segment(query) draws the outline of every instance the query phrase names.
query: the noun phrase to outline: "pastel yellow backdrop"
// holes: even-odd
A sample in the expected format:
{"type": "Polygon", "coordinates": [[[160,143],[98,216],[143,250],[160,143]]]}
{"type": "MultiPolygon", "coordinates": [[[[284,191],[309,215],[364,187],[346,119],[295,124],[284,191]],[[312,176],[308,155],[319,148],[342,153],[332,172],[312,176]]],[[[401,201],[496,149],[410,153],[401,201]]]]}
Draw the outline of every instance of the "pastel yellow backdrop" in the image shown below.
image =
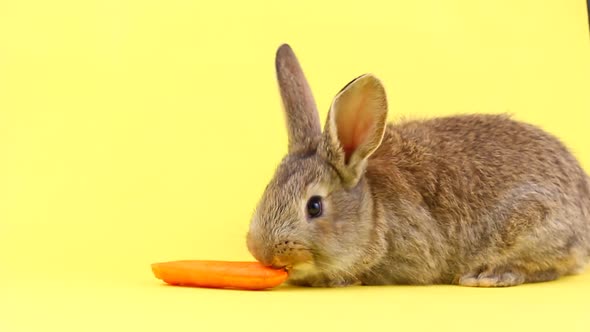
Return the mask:
{"type": "Polygon", "coordinates": [[[318,290],[285,288],[263,293],[164,287],[150,275],[150,262],[188,258],[250,260],[244,241],[250,215],[274,168],[286,150],[286,137],[274,72],[274,52],[281,42],[289,42],[299,57],[316,96],[323,120],[334,94],[352,78],[369,71],[384,80],[390,101],[390,119],[470,112],[511,112],[518,118],[540,125],[564,139],[588,169],[590,162],[590,46],[585,0],[309,1],[99,1],[0,1],[0,331],[75,331],[266,330],[360,330],[528,330],[590,331],[590,273],[550,283],[505,289],[474,289],[455,287],[383,287],[318,290]]]}

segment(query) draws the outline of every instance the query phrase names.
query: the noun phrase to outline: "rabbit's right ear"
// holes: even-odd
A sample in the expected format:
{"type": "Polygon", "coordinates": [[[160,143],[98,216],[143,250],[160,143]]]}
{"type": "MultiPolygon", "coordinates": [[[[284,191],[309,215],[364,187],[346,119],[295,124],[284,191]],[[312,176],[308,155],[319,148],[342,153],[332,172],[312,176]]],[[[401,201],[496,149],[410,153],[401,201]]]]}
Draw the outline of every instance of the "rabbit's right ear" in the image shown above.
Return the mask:
{"type": "Polygon", "coordinates": [[[321,124],[319,120],[317,109],[311,90],[298,61],[294,53],[288,44],[283,44],[277,49],[275,64],[278,83],[286,117],[286,122],[288,133],[288,137],[289,153],[293,153],[312,150],[316,148],[318,140],[321,135],[321,124]]]}
{"type": "Polygon", "coordinates": [[[345,86],[335,97],[331,107],[325,127],[322,142],[318,151],[339,173],[346,187],[354,187],[366,168],[366,162],[373,152],[380,146],[385,131],[387,115],[387,102],[385,90],[379,79],[369,73],[357,78],[345,86]]]}

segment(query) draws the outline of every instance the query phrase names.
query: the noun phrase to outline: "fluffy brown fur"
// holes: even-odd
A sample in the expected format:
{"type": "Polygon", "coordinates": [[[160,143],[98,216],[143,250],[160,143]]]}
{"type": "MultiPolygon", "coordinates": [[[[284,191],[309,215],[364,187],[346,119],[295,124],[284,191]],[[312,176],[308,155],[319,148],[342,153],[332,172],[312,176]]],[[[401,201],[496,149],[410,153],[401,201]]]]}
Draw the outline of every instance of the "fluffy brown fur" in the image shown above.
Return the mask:
{"type": "Polygon", "coordinates": [[[296,57],[288,45],[282,45],[277,52],[277,75],[285,109],[289,139],[289,154],[284,158],[266,189],[253,217],[247,239],[248,248],[257,259],[265,264],[290,269],[290,283],[309,286],[328,286],[396,284],[457,284],[469,286],[507,286],[552,280],[561,276],[581,272],[590,259],[590,180],[575,158],[557,138],[532,125],[515,121],[504,115],[468,115],[386,124],[387,106],[385,91],[380,81],[372,75],[362,75],[350,83],[335,97],[322,134],[312,95],[296,57]],[[322,196],[323,214],[317,218],[307,216],[305,206],[311,196],[322,196]]]}

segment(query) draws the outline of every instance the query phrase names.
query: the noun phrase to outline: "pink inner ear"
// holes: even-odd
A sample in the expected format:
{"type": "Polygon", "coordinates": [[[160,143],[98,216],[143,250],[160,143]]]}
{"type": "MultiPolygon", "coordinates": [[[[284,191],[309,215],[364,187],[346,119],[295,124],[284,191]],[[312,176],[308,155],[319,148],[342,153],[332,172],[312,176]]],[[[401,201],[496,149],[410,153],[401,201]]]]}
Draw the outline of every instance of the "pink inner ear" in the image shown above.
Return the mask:
{"type": "Polygon", "coordinates": [[[348,163],[352,154],[365,142],[371,130],[374,123],[374,114],[368,109],[369,105],[368,96],[364,96],[358,100],[349,100],[345,106],[343,104],[337,115],[336,122],[339,141],[345,153],[345,162],[348,163]]]}

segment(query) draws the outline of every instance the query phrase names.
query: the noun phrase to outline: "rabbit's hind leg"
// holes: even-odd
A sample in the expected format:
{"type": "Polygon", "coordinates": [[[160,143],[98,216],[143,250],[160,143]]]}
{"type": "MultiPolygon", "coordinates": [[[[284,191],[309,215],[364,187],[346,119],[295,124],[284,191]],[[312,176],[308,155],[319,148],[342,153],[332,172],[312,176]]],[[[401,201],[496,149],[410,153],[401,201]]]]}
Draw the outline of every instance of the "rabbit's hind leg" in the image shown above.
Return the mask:
{"type": "Polygon", "coordinates": [[[544,271],[539,271],[531,273],[519,268],[513,267],[502,267],[498,268],[483,268],[473,272],[468,273],[456,278],[455,283],[463,286],[476,287],[506,287],[519,285],[525,283],[534,283],[550,281],[557,279],[561,276],[558,271],[553,269],[544,271]]]}
{"type": "Polygon", "coordinates": [[[486,268],[479,269],[465,274],[456,278],[455,283],[463,286],[476,287],[502,287],[515,286],[524,283],[526,280],[526,275],[519,270],[509,267],[504,267],[502,268],[496,268],[492,269],[486,268]]]}

